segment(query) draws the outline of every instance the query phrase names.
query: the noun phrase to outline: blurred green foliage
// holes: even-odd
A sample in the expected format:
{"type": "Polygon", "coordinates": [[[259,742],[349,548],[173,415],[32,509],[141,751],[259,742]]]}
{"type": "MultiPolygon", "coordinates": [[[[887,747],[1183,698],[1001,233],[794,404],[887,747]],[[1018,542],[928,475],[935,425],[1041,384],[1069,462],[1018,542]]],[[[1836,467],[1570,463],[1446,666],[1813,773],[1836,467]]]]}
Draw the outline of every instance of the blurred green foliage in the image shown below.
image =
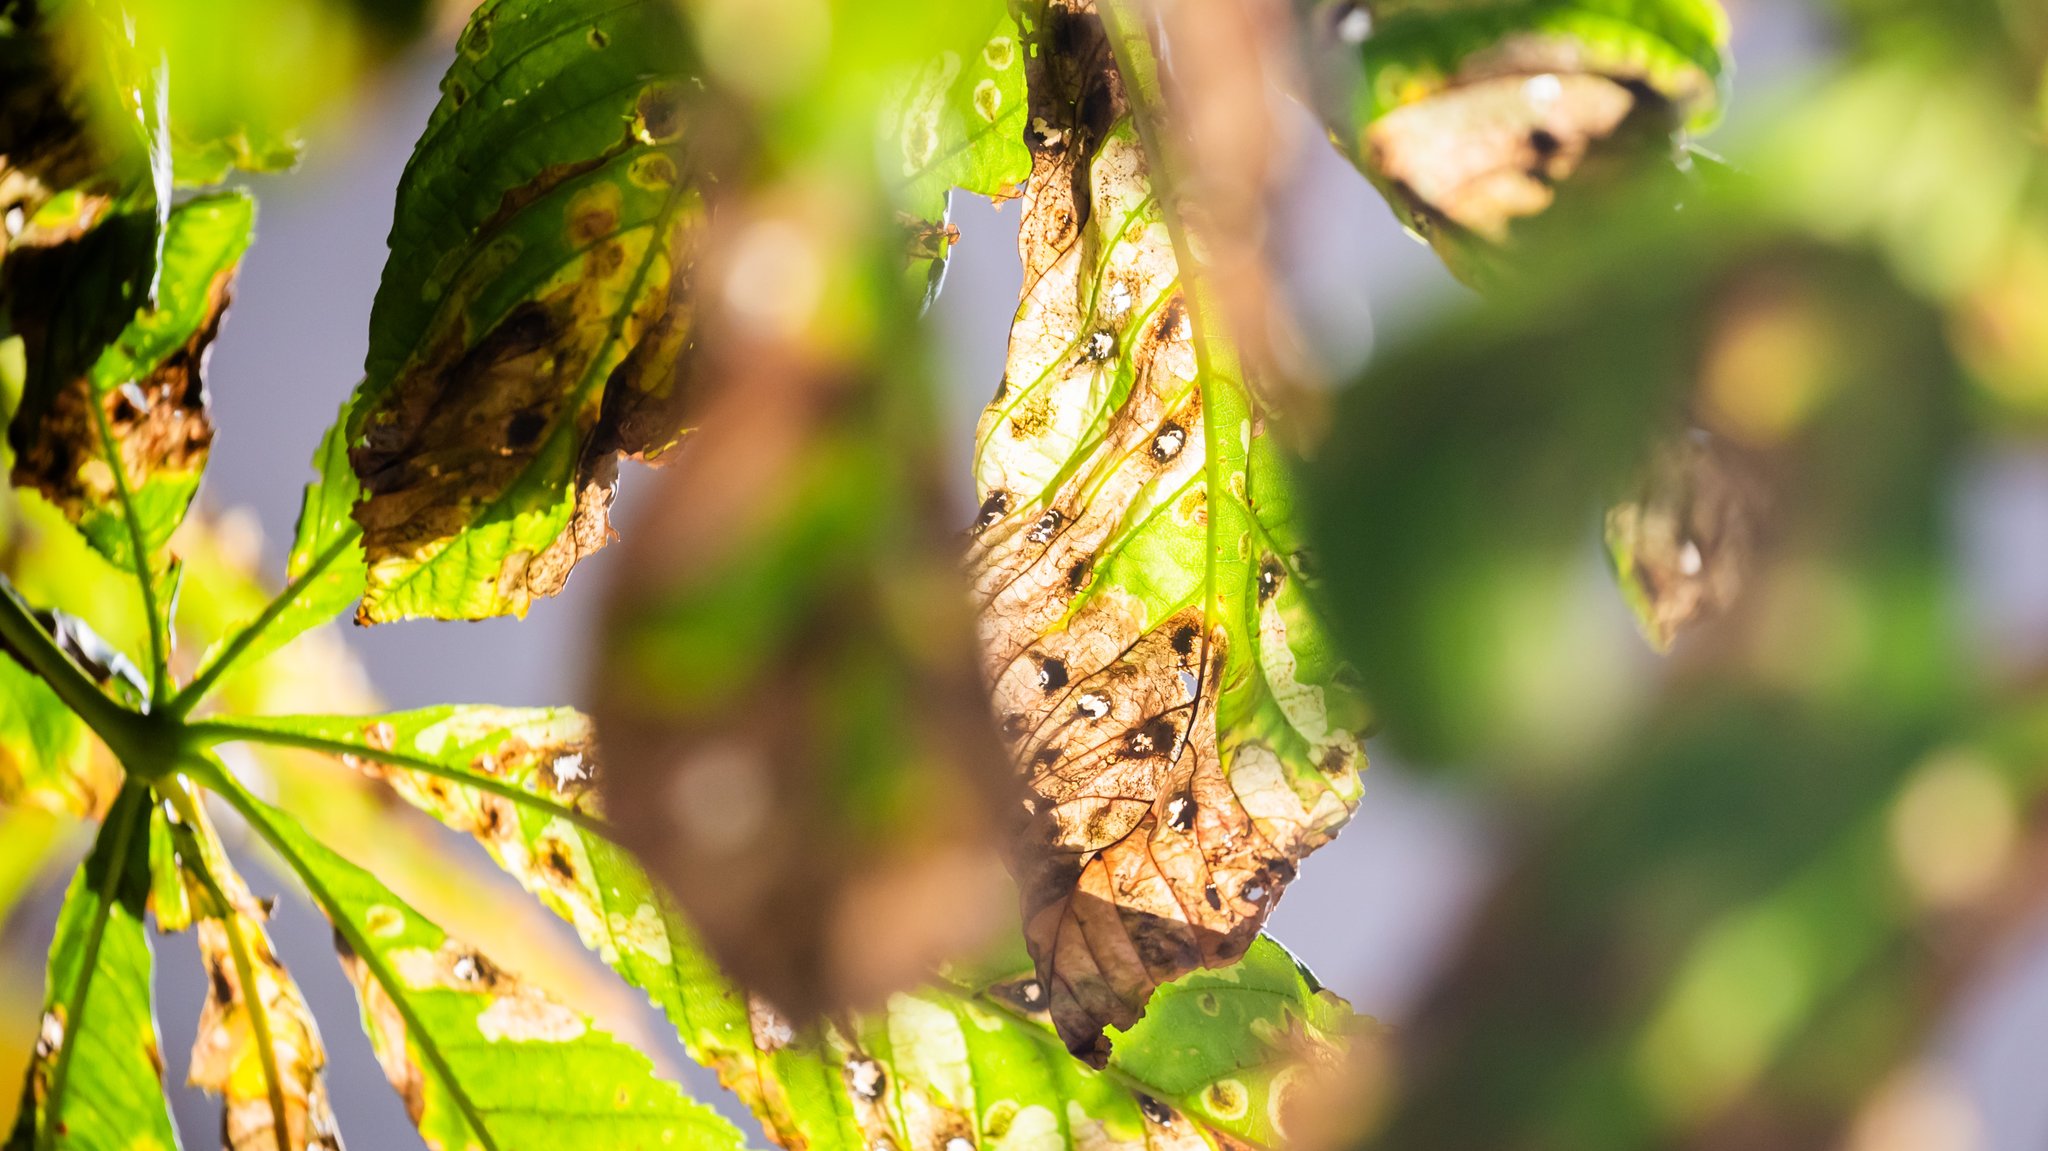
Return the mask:
{"type": "Polygon", "coordinates": [[[2048,765],[2040,666],[2012,669],[1988,658],[1958,545],[1965,473],[1991,449],[2041,450],[2048,284],[2039,270],[2048,205],[2037,91],[2044,45],[2039,17],[2001,4],[1846,3],[1838,14],[1847,51],[1810,92],[1723,145],[1730,160],[1619,181],[1584,181],[1486,258],[1488,297],[1387,351],[1343,398],[1311,485],[1331,597],[1393,750],[1513,813],[1504,882],[1412,1031],[1410,1064],[1379,1145],[1395,1147],[1627,1148],[1699,1145],[1814,1147],[1843,1137],[1875,1088],[1916,1058],[1949,987],[2034,905],[2016,866],[2039,836],[2048,765]],[[1730,572],[1740,589],[1730,610],[1685,632],[1666,663],[1644,652],[1599,566],[1603,509],[1632,497],[1659,444],[1691,435],[1732,461],[1755,532],[1745,547],[1692,549],[1687,565],[1730,572]]]}

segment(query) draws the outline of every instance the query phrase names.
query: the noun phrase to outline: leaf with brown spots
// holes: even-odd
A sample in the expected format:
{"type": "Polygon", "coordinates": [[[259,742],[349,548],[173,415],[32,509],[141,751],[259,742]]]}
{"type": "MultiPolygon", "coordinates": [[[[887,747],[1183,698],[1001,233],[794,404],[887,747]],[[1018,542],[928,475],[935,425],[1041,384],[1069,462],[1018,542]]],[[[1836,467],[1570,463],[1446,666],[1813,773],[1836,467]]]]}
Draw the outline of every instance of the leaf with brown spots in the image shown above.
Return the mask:
{"type": "MultiPolygon", "coordinates": [[[[341,1139],[328,1099],[324,1073],[326,1056],[315,1021],[294,980],[276,956],[263,924],[269,914],[234,870],[201,806],[180,800],[181,817],[152,820],[174,856],[186,889],[186,902],[196,916],[198,944],[208,983],[188,1070],[188,1083],[223,1098],[222,1144],[225,1151],[340,1151],[341,1139]]],[[[167,927],[160,890],[157,903],[159,928],[167,927]]],[[[183,788],[175,779],[166,786],[183,788]]]]}
{"type": "Polygon", "coordinates": [[[742,1140],[730,1124],[659,1077],[643,1054],[591,1028],[585,1017],[510,973],[426,920],[375,878],[314,841],[288,816],[252,797],[214,764],[203,776],[207,787],[228,801],[304,882],[308,892],[333,923],[344,967],[357,987],[367,1032],[388,1080],[399,1093],[428,1146],[506,1151],[527,1147],[596,1146],[636,1149],[673,1147],[703,1151],[737,1151],[742,1140]]]}
{"type": "Polygon", "coordinates": [[[350,463],[362,486],[353,517],[362,530],[369,575],[358,621],[523,615],[533,599],[559,592],[576,563],[605,544],[618,458],[658,457],[680,438],[687,391],[681,365],[692,334],[691,253],[703,214],[684,123],[691,51],[671,0],[609,4],[492,0],[472,15],[435,111],[401,182],[388,262],[372,318],[366,376],[345,416],[350,463]]]}
{"type": "Polygon", "coordinates": [[[1461,275],[1475,271],[1475,254],[1507,240],[1513,224],[1548,210],[1563,184],[1610,142],[1634,141],[1669,154],[1680,131],[1710,127],[1718,112],[1729,23],[1717,3],[1694,0],[1624,0],[1620,3],[1567,2],[1536,5],[1503,0],[1453,5],[1414,0],[1367,6],[1348,0],[1310,0],[1302,5],[1320,106],[1334,141],[1384,193],[1408,228],[1429,241],[1461,275]]]}
{"type": "Polygon", "coordinates": [[[911,242],[908,255],[911,272],[927,283],[926,303],[937,293],[948,255],[960,233],[950,222],[950,192],[956,188],[1000,201],[1012,197],[1030,172],[1030,158],[1024,146],[1024,66],[1016,21],[1005,5],[987,0],[974,0],[965,7],[982,13],[987,36],[941,50],[916,69],[885,104],[882,126],[886,181],[897,184],[896,195],[911,242]]]}
{"type": "Polygon", "coordinates": [[[165,234],[156,303],[136,310],[117,338],[80,375],[60,378],[33,376],[8,431],[14,448],[13,483],[37,489],[77,527],[96,551],[143,582],[145,608],[152,625],[152,661],[159,669],[169,658],[168,613],[175,580],[166,548],[197,491],[213,436],[202,369],[228,303],[230,283],[252,236],[256,206],[246,194],[228,193],[191,199],[172,213],[165,234]]]}
{"type": "Polygon", "coordinates": [[[581,716],[561,709],[436,708],[385,716],[272,719],[248,722],[248,739],[292,739],[346,758],[446,825],[476,838],[505,870],[575,928],[585,945],[665,1011],[693,1058],[716,1071],[784,1147],[852,1151],[879,1146],[940,1151],[1000,1145],[1012,1132],[1102,1147],[1315,1147],[1337,1134],[1345,1110],[1327,1089],[1347,1087],[1365,1024],[1271,940],[1258,940],[1238,967],[1191,975],[1160,993],[1154,1013],[1116,1041],[1110,1072],[1096,1073],[1070,1057],[1050,1026],[1047,995],[1026,960],[995,959],[986,974],[959,972],[915,992],[890,996],[883,1008],[798,1027],[723,976],[667,899],[596,818],[596,782],[604,773],[581,716]]]}
{"type": "Polygon", "coordinates": [[[1315,613],[1284,460],[1265,434],[1265,418],[1209,307],[1191,306],[1182,265],[1099,20],[1089,7],[1052,2],[1030,9],[1034,170],[1023,223],[1024,296],[1013,327],[1005,378],[980,425],[975,466],[981,508],[970,558],[981,608],[986,670],[1014,757],[1034,792],[1035,821],[1020,862],[1027,936],[1063,1039],[1098,1061],[1108,1053],[1101,1029],[1134,1023],[1154,988],[1197,968],[1230,964],[1242,956],[1302,857],[1336,833],[1357,800],[1363,711],[1315,613]]]}

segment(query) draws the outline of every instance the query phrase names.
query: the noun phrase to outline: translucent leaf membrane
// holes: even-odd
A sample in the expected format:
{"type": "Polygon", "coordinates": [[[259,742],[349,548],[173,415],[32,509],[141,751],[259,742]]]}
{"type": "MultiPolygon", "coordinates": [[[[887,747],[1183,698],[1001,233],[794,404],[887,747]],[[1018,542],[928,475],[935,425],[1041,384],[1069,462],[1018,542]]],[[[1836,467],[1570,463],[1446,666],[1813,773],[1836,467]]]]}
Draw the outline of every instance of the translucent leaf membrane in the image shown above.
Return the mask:
{"type": "Polygon", "coordinates": [[[713,1112],[654,1075],[646,1057],[591,1028],[587,1020],[428,922],[370,875],[315,843],[290,818],[229,784],[226,796],[299,876],[333,923],[344,967],[357,988],[366,1028],[383,1069],[429,1146],[500,1148],[585,1144],[628,1149],[737,1149],[740,1134],[713,1112]]]}
{"type": "Polygon", "coordinates": [[[1030,173],[1030,156],[1023,143],[1025,96],[1023,55],[1016,21],[1001,5],[982,3],[978,6],[993,13],[994,27],[985,42],[941,51],[904,80],[883,109],[884,181],[898,184],[894,191],[910,241],[910,273],[925,280],[927,305],[936,294],[957,229],[950,224],[950,193],[955,188],[1000,200],[1012,197],[1030,173]]]}
{"type": "Polygon", "coordinates": [[[115,802],[92,850],[68,890],[51,949],[44,1011],[16,1125],[7,1145],[10,1151],[169,1151],[178,1146],[162,1092],[162,1061],[150,1005],[151,956],[143,921],[149,893],[148,792],[131,786],[115,802]]]}
{"type": "Polygon", "coordinates": [[[1033,174],[1023,222],[1024,295],[1012,331],[1005,377],[977,432],[975,470],[980,507],[970,559],[981,615],[986,671],[1013,755],[1034,793],[1021,877],[1027,938],[1061,1035],[1077,1051],[1105,1057],[1102,1028],[1134,1023],[1154,988],[1195,969],[1241,959],[1301,858],[1337,832],[1358,798],[1363,710],[1318,621],[1308,586],[1313,570],[1294,523],[1288,476],[1236,358],[1187,291],[1179,256],[1093,11],[1055,3],[1030,7],[1033,174]]]}
{"type": "MultiPolygon", "coordinates": [[[[134,293],[129,306],[147,299],[164,215],[170,207],[170,158],[164,106],[164,77],[154,53],[136,44],[125,10],[119,4],[94,0],[47,0],[14,5],[0,37],[0,75],[6,95],[0,106],[0,210],[9,249],[55,246],[73,240],[110,214],[137,215],[141,242],[122,248],[105,273],[134,293]]],[[[0,275],[12,295],[13,273],[0,275]]]]}
{"type": "Polygon", "coordinates": [[[890,998],[883,1009],[798,1027],[735,987],[707,957],[667,900],[596,822],[595,788],[602,772],[583,717],[558,709],[439,708],[377,717],[296,717],[260,721],[269,738],[290,735],[321,741],[451,828],[477,838],[504,869],[571,924],[590,948],[667,1013],[693,1057],[718,1071],[784,1147],[823,1150],[886,1147],[948,1151],[1053,1141],[1086,1146],[1308,1146],[1342,1116],[1349,1056],[1364,1024],[1271,941],[1258,941],[1238,967],[1194,976],[1161,992],[1153,1015],[1116,1039],[1109,1069],[1100,1073],[1070,1057],[1050,1027],[1044,984],[1006,959],[989,970],[890,998]]]}
{"type": "Polygon", "coordinates": [[[273,1148],[339,1150],[341,1143],[322,1072],[325,1054],[313,1016],[292,978],[275,955],[259,916],[233,912],[200,920],[197,929],[201,958],[210,982],[190,1061],[188,1083],[223,1097],[222,1144],[230,1151],[266,1151],[273,1148]]]}
{"type": "Polygon", "coordinates": [[[1506,241],[1516,221],[1541,214],[1595,153],[1611,149],[1670,150],[1676,133],[1710,127],[1718,113],[1729,23],[1716,0],[1482,0],[1476,3],[1407,2],[1368,6],[1341,0],[1299,3],[1314,63],[1319,106],[1337,144],[1386,194],[1405,224],[1432,243],[1460,274],[1473,275],[1486,246],[1506,241]]]}
{"type": "Polygon", "coordinates": [[[472,15],[432,116],[401,181],[389,258],[372,317],[366,377],[346,415],[348,456],[363,489],[354,510],[370,572],[359,621],[523,615],[533,598],[559,592],[576,562],[603,545],[618,456],[657,456],[680,436],[678,357],[690,338],[688,257],[702,212],[682,137],[691,52],[671,0],[618,3],[493,0],[472,15]]]}

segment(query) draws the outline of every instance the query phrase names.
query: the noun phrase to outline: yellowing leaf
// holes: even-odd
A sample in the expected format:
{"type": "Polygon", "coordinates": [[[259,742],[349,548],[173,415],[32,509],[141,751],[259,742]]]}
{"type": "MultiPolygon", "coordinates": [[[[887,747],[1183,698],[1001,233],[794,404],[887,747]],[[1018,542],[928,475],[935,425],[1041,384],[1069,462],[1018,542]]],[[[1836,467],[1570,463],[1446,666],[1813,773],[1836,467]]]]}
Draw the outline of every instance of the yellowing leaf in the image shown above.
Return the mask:
{"type": "Polygon", "coordinates": [[[362,488],[353,516],[362,529],[369,575],[358,621],[523,615],[534,598],[558,593],[576,563],[605,544],[618,457],[657,457],[681,436],[679,361],[691,335],[689,260],[702,210],[683,137],[690,51],[671,0],[611,4],[492,0],[472,15],[436,109],[401,182],[391,252],[373,314],[366,377],[347,413],[348,457],[362,488]]]}
{"type": "Polygon", "coordinates": [[[88,815],[102,810],[110,800],[116,784],[94,759],[93,742],[84,724],[62,703],[47,684],[8,655],[0,653],[0,803],[10,807],[30,807],[63,814],[88,815]]]}
{"type": "Polygon", "coordinates": [[[654,1075],[645,1056],[591,1028],[583,1016],[547,996],[427,921],[375,878],[312,840],[291,818],[251,797],[215,766],[206,779],[286,861],[333,923],[344,967],[357,988],[365,1026],[383,1069],[429,1146],[507,1151],[530,1147],[594,1145],[636,1151],[666,1148],[737,1151],[739,1133],[713,1112],[654,1075]]]}
{"type": "Polygon", "coordinates": [[[1005,955],[982,973],[960,972],[861,1013],[812,1026],[798,1026],[738,988],[715,966],[670,903],[596,819],[592,789],[605,770],[591,754],[582,717],[559,709],[436,708],[378,717],[295,717],[255,721],[240,728],[246,738],[321,747],[385,778],[400,795],[452,828],[475,837],[504,869],[575,928],[586,945],[666,1012],[693,1058],[714,1069],[784,1147],[847,1151],[884,1147],[944,1151],[1047,1140],[1094,1147],[1312,1147],[1341,1131],[1349,1109],[1353,1057],[1366,1023],[1320,986],[1278,945],[1262,938],[1234,968],[1193,975],[1161,992],[1151,1015],[1115,1039],[1110,1068],[1099,1073],[1071,1057],[1051,1028],[1044,984],[1005,955]]]}
{"type": "Polygon", "coordinates": [[[970,559],[980,600],[986,664],[1004,730],[1037,798],[1022,880],[1027,938],[1061,1035],[1075,1050],[1103,1058],[1102,1027],[1131,1025],[1154,988],[1196,968],[1231,963],[1242,956],[1302,857],[1336,833],[1358,797],[1362,710],[1314,612],[1285,469],[1236,360],[1191,296],[1095,16],[1082,5],[1033,5],[1032,146],[1036,163],[1023,218],[1024,285],[1003,383],[980,425],[975,466],[981,509],[970,559]]]}
{"type": "MultiPolygon", "coordinates": [[[[339,1151],[341,1144],[322,1073],[327,1059],[315,1020],[296,984],[277,957],[263,925],[268,909],[250,893],[230,862],[201,806],[180,801],[179,808],[197,824],[167,815],[153,825],[169,846],[187,893],[184,904],[197,918],[197,936],[208,987],[191,1053],[187,1082],[223,1098],[222,1141],[225,1151],[339,1151]]],[[[160,929],[183,928],[165,921],[161,886],[156,903],[160,929]]],[[[172,779],[165,786],[184,788],[182,780],[172,779]]]]}

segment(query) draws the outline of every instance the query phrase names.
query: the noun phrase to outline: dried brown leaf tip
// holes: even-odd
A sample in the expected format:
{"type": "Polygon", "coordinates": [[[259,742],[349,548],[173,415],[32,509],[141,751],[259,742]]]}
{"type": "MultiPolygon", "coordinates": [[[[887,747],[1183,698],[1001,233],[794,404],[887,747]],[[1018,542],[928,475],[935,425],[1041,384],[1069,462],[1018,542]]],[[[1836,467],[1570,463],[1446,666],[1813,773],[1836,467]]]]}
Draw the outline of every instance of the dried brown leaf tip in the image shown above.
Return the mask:
{"type": "Polygon", "coordinates": [[[187,1082],[223,1097],[223,1147],[231,1151],[307,1150],[338,1151],[342,1144],[327,1095],[323,1072],[326,1058],[315,1021],[297,986],[276,957],[257,917],[239,911],[198,923],[198,938],[209,987],[193,1048],[187,1082]]]}
{"type": "Polygon", "coordinates": [[[296,983],[277,957],[265,927],[270,908],[251,893],[229,859],[191,788],[173,783],[183,789],[182,799],[167,798],[152,822],[152,854],[162,867],[151,900],[160,931],[181,931],[194,922],[208,987],[191,1053],[187,1082],[223,1099],[222,1144],[224,1151],[339,1151],[341,1142],[324,1083],[326,1056],[316,1022],[296,983]]]}
{"type": "Polygon", "coordinates": [[[722,244],[708,256],[698,382],[708,400],[702,421],[625,543],[629,553],[608,608],[607,651],[590,703],[606,758],[605,806],[626,840],[670,890],[733,977],[801,1026],[825,1010],[868,1004],[925,979],[938,962],[976,947],[1005,921],[1009,888],[992,819],[1008,775],[975,669],[972,619],[932,470],[929,431],[915,412],[917,356],[904,352],[914,302],[902,298],[898,255],[884,242],[865,249],[839,189],[779,186],[720,207],[722,244]],[[864,329],[819,290],[828,282],[868,291],[881,330],[864,329]]]}
{"type": "Polygon", "coordinates": [[[1196,968],[1230,964],[1242,956],[1302,858],[1342,826],[1358,796],[1363,712],[1315,614],[1282,461],[1263,435],[1264,418],[1233,356],[1191,309],[1174,243],[1095,14],[1084,5],[1044,4],[1034,10],[1031,137],[1035,161],[1021,237],[1026,289],[1013,329],[1005,381],[981,422],[976,467],[982,503],[970,559],[980,604],[985,666],[1014,761],[1030,785],[1033,826],[1019,853],[1027,937],[1055,1023],[1069,1047],[1098,1061],[1107,1055],[1103,1026],[1130,1026],[1156,987],[1196,968]]]}

